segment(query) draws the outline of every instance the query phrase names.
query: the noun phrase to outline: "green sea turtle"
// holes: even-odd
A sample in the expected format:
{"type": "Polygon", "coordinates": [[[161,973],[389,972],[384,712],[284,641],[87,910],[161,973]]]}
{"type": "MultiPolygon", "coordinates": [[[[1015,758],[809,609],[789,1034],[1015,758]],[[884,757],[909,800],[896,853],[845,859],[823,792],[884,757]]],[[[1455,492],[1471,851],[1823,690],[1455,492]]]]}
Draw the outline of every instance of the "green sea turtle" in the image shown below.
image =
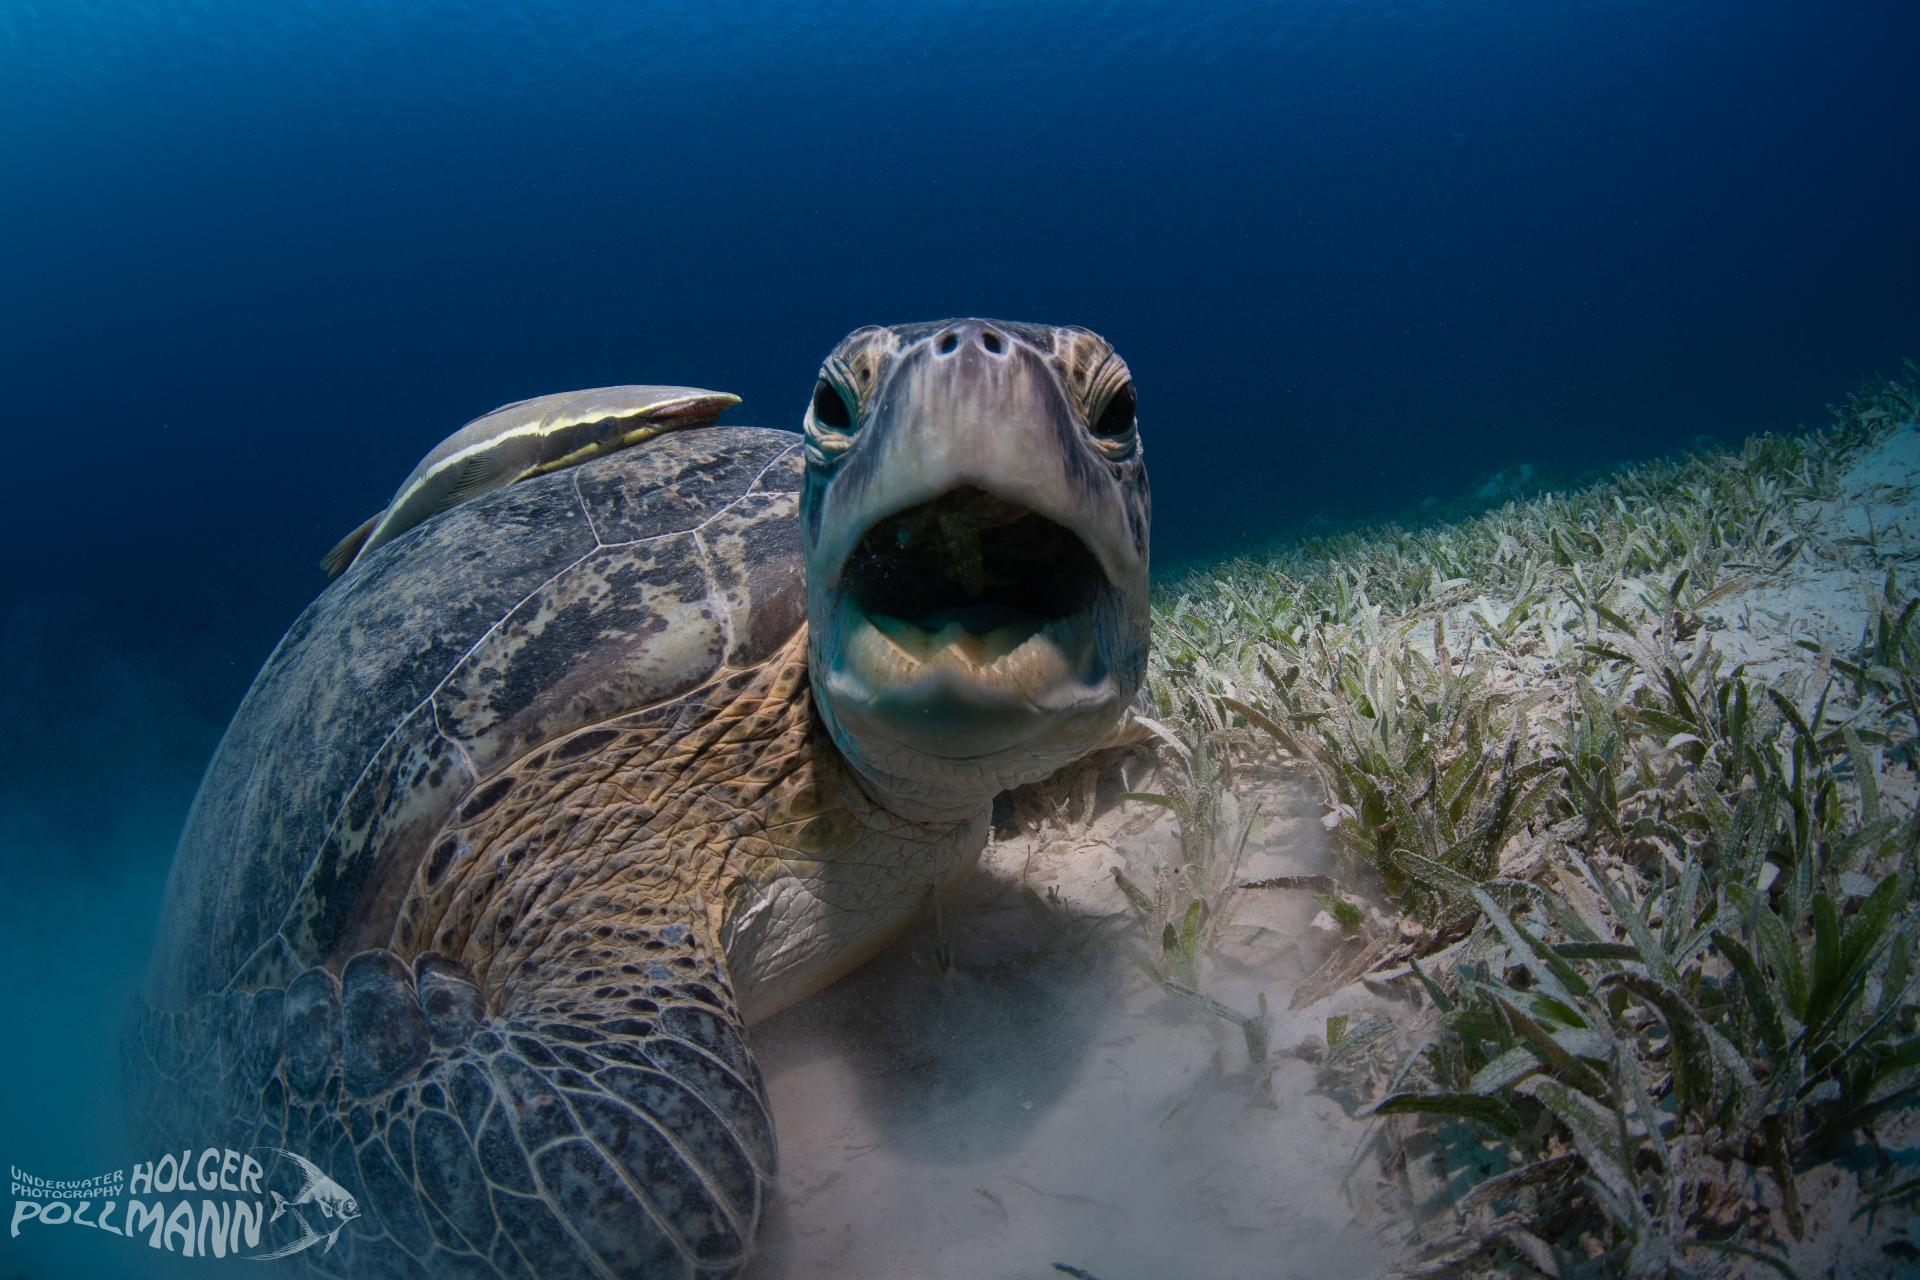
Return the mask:
{"type": "Polygon", "coordinates": [[[131,1110],[156,1151],[203,1145],[291,1150],[328,1174],[358,1206],[335,1248],[296,1256],[344,1276],[731,1276],[747,1257],[776,1152],[764,1090],[742,1028],[831,981],[887,943],[968,873],[984,842],[992,796],[1087,753],[1113,728],[1140,685],[1147,649],[1148,494],[1128,368],[1103,339],[1083,329],[962,320],[855,331],[825,361],[801,434],[716,426],[672,435],[457,504],[373,553],[308,607],[266,662],[210,764],[171,870],[150,982],[127,1039],[131,1110]]]}
{"type": "Polygon", "coordinates": [[[430,451],[401,484],[390,504],[341,540],[321,561],[329,577],[338,577],[364,555],[439,512],[511,483],[560,470],[675,429],[707,423],[740,400],[731,394],[680,386],[622,385],[547,395],[507,404],[469,422],[430,451]]]}

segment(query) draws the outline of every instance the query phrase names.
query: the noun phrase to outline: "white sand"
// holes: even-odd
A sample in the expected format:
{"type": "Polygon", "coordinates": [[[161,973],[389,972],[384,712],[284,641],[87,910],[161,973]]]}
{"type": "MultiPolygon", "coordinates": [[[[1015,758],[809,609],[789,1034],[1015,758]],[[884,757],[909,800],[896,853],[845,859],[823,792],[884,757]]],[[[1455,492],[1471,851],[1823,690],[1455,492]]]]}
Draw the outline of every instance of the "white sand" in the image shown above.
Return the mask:
{"type": "MultiPolygon", "coordinates": [[[[853,978],[755,1032],[754,1043],[769,1079],[785,1165],[750,1280],[901,1277],[1058,1278],[1057,1261],[1109,1280],[1340,1278],[1375,1275],[1384,1258],[1342,1184],[1367,1128],[1314,1088],[1314,1069],[1298,1058],[1277,1057],[1270,1106],[1258,1103],[1243,1034],[1232,1023],[1163,993],[1123,956],[1144,937],[1131,919],[1117,919],[1075,959],[1061,943],[1035,955],[1047,936],[1018,893],[1023,882],[1090,919],[1126,910],[1109,867],[1149,886],[1156,861],[1177,856],[1177,830],[1164,810],[1127,802],[1100,816],[1085,838],[1016,838],[996,845],[948,918],[956,969],[943,985],[932,960],[935,932],[927,928],[853,978]]],[[[1202,986],[1212,996],[1249,1013],[1265,990],[1276,1051],[1323,1035],[1327,1015],[1367,1001],[1357,990],[1297,1013],[1287,1010],[1292,991],[1325,953],[1307,893],[1243,892],[1202,986]]],[[[1305,776],[1278,774],[1241,789],[1269,815],[1243,867],[1247,878],[1328,870],[1331,857],[1317,790],[1305,776]]],[[[1373,1197],[1377,1169],[1369,1158],[1352,1177],[1362,1209],[1373,1197]]]]}

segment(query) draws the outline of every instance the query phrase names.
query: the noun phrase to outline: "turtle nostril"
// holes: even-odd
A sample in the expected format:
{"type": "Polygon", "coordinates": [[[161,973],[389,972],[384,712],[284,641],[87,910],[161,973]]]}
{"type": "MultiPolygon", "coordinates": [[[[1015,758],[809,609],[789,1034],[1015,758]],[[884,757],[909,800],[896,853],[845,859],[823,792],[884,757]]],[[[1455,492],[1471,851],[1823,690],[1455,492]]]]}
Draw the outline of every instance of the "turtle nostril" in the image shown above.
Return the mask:
{"type": "Polygon", "coordinates": [[[941,355],[950,355],[956,350],[958,343],[958,336],[954,331],[949,331],[940,338],[936,347],[937,353],[941,355]]]}
{"type": "Polygon", "coordinates": [[[980,336],[980,342],[987,352],[994,355],[1001,355],[1005,349],[1005,342],[1001,335],[991,330],[984,330],[980,336]]]}

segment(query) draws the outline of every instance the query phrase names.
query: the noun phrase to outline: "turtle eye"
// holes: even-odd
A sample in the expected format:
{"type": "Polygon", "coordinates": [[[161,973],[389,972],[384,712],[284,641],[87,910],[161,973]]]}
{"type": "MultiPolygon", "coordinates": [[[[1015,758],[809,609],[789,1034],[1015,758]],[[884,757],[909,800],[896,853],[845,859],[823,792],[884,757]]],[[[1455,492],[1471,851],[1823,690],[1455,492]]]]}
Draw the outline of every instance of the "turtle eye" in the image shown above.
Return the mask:
{"type": "Polygon", "coordinates": [[[1132,382],[1128,382],[1111,395],[1098,415],[1090,425],[1091,432],[1103,442],[1123,441],[1135,431],[1137,398],[1132,382]]]}
{"type": "Polygon", "coordinates": [[[818,382],[813,396],[811,410],[815,423],[833,430],[848,431],[852,429],[852,415],[844,399],[835,387],[824,376],[818,382]]]}

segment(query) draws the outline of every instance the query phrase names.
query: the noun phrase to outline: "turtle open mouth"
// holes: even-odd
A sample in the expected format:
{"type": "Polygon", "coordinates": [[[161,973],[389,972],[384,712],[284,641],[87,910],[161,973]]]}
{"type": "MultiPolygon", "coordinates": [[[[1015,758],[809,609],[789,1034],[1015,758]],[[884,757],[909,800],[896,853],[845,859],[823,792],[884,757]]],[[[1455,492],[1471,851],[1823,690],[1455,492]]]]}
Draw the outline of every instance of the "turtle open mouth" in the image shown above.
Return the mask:
{"type": "Polygon", "coordinates": [[[1076,533],[1037,512],[968,485],[881,519],[857,542],[840,575],[844,653],[871,689],[881,689],[941,673],[982,688],[1032,698],[1063,681],[1084,679],[1098,656],[1094,624],[1096,605],[1111,585],[1091,550],[1076,533]]]}

